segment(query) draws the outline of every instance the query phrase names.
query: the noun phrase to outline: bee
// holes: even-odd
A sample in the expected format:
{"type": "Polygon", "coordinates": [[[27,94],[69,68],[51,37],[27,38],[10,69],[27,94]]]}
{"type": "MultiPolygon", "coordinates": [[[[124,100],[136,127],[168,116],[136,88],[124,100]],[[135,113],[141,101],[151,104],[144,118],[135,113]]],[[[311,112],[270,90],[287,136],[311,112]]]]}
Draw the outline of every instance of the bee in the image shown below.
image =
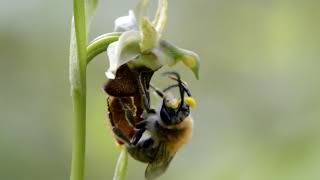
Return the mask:
{"type": "Polygon", "coordinates": [[[167,75],[174,80],[178,82],[162,90],[160,90],[150,84],[150,86],[161,99],[159,108],[155,109],[148,107],[146,113],[142,115],[143,120],[133,124],[132,116],[127,114],[126,118],[136,131],[134,135],[130,138],[119,128],[113,128],[113,132],[118,140],[123,143],[124,143],[130,155],[137,160],[144,163],[148,163],[145,173],[145,179],[150,180],[157,178],[165,172],[176,153],[182,146],[188,142],[192,135],[193,120],[190,114],[190,107],[194,107],[195,103],[185,82],[182,81],[179,74],[175,72],[168,72],[164,74],[167,75]],[[176,87],[180,88],[179,89],[180,98],[175,98],[172,93],[168,92],[170,90],[176,87]],[[184,96],[186,92],[187,97],[184,96]]]}
{"type": "MultiPolygon", "coordinates": [[[[112,130],[115,131],[121,130],[127,137],[132,138],[137,130],[133,128],[133,124],[135,124],[143,120],[142,114],[145,110],[150,98],[149,91],[149,84],[154,72],[154,71],[145,67],[135,68],[130,68],[127,64],[123,64],[125,65],[120,66],[116,73],[115,79],[109,80],[104,86],[104,90],[108,95],[107,101],[108,107],[108,113],[110,125],[112,130]]],[[[124,142],[117,140],[117,143],[121,145],[124,142]]]]}

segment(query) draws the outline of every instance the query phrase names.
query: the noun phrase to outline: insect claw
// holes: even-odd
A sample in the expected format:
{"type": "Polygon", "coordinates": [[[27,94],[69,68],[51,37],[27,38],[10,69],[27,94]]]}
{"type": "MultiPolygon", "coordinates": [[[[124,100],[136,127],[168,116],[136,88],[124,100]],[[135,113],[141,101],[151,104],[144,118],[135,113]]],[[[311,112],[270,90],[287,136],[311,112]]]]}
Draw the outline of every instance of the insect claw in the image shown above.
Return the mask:
{"type": "Polygon", "coordinates": [[[135,124],[137,125],[135,126],[137,129],[141,129],[146,127],[147,123],[147,122],[148,121],[145,120],[141,121],[135,124]]]}
{"type": "Polygon", "coordinates": [[[135,146],[139,141],[141,138],[143,134],[146,130],[145,126],[144,128],[139,129],[135,134],[131,140],[131,144],[135,146]]]}

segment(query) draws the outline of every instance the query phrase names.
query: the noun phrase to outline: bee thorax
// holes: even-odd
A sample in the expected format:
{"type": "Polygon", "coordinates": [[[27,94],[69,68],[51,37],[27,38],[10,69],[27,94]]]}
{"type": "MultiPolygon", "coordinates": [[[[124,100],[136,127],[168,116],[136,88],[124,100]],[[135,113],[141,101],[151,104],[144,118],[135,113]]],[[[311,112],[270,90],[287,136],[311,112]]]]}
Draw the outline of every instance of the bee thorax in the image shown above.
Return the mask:
{"type": "Polygon", "coordinates": [[[174,152],[174,153],[182,146],[187,143],[192,136],[193,122],[191,116],[186,117],[181,123],[174,125],[172,125],[168,126],[157,122],[155,125],[155,130],[157,138],[161,141],[166,142],[167,145],[170,150],[170,152],[174,152]]]}

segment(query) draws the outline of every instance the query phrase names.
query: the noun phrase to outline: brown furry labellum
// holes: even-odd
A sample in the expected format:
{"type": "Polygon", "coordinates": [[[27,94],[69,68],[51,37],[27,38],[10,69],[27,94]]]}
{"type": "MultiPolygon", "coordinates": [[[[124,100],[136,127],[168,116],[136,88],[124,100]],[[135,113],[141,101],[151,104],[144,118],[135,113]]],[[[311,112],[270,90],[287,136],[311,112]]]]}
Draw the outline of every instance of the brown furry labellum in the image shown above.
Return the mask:
{"type": "MultiPolygon", "coordinates": [[[[149,99],[149,84],[154,71],[147,68],[129,68],[127,64],[123,64],[125,65],[120,66],[116,73],[115,79],[110,80],[106,83],[104,87],[104,91],[109,95],[107,99],[109,120],[110,122],[111,128],[115,127],[120,129],[128,138],[132,138],[136,131],[129,123],[126,118],[126,110],[130,112],[133,116],[134,124],[139,122],[143,120],[141,116],[145,108],[143,101],[143,94],[145,94],[146,98],[149,99]]],[[[123,144],[123,142],[117,140],[118,144],[123,144]]]]}

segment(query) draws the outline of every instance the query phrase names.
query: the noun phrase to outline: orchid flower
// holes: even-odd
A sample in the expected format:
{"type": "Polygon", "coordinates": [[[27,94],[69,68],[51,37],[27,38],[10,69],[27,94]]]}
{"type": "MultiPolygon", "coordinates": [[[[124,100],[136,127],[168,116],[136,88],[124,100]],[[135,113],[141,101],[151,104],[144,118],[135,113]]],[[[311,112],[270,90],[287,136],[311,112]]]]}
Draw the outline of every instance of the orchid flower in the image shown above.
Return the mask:
{"type": "Polygon", "coordinates": [[[148,17],[145,16],[149,1],[147,0],[140,0],[138,5],[136,11],[130,10],[127,16],[120,17],[115,20],[115,26],[114,30],[122,33],[118,41],[112,43],[108,46],[107,51],[109,62],[109,68],[106,72],[107,78],[114,79],[117,70],[122,64],[127,64],[131,67],[139,67],[143,66],[155,71],[165,65],[172,66],[181,61],[192,70],[197,79],[199,78],[199,56],[195,53],[191,51],[179,48],[165,40],[160,38],[167,20],[167,7],[168,3],[167,0],[159,0],[157,11],[154,20],[150,21],[148,17]]]}

